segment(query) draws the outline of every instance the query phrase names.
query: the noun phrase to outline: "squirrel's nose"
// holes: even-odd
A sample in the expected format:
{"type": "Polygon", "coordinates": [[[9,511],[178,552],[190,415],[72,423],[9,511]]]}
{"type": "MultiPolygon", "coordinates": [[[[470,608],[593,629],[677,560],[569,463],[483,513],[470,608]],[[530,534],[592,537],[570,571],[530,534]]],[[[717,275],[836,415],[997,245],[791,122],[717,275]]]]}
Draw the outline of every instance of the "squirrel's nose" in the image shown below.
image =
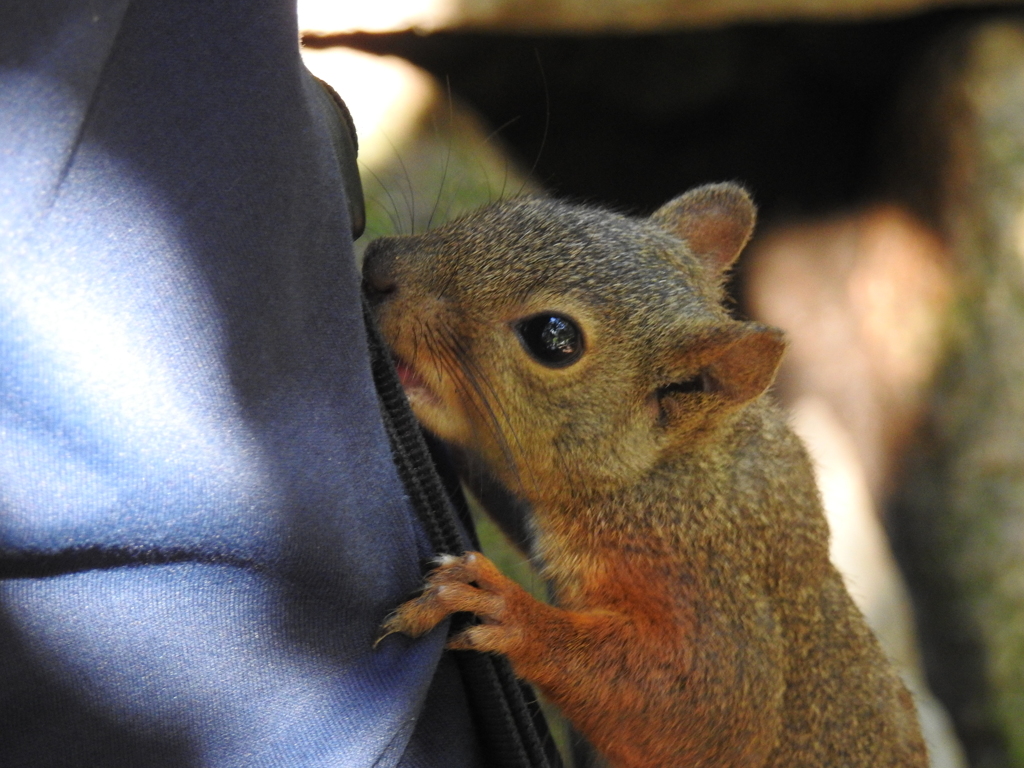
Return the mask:
{"type": "Polygon", "coordinates": [[[364,257],[363,272],[363,282],[368,294],[375,298],[380,298],[393,293],[397,290],[397,282],[393,273],[394,261],[393,252],[387,246],[386,239],[378,239],[369,245],[364,257]]]}

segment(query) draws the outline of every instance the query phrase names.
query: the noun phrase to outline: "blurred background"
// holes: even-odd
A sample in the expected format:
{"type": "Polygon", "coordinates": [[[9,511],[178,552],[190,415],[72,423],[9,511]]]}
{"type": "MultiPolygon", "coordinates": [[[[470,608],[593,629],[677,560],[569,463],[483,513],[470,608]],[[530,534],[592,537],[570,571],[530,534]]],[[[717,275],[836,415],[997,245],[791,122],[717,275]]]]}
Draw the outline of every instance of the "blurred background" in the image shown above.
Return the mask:
{"type": "MultiPolygon", "coordinates": [[[[308,66],[346,99],[359,131],[361,168],[368,209],[367,241],[382,234],[419,232],[487,202],[521,194],[551,194],[643,216],[692,185],[734,179],[747,184],[761,208],[757,236],[740,261],[732,286],[737,314],[781,326],[789,333],[790,347],[776,390],[813,452],[833,534],[832,554],[852,593],[916,695],[935,767],[1024,768],[1024,15],[1017,5],[928,0],[585,0],[300,0],[299,15],[308,66]]],[[[484,523],[485,546],[536,587],[525,563],[484,523]]]]}

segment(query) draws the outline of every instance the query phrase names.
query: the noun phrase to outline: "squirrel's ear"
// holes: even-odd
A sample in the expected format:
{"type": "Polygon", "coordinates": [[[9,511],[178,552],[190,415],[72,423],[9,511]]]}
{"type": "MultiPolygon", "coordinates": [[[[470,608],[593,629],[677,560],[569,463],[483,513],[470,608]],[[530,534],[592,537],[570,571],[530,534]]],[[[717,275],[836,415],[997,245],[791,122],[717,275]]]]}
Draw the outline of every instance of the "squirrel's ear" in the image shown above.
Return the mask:
{"type": "Polygon", "coordinates": [[[719,354],[715,355],[707,370],[712,388],[732,402],[741,403],[752,399],[763,393],[772,383],[786,347],[783,331],[757,323],[745,323],[733,339],[722,344],[719,354]]]}
{"type": "Polygon", "coordinates": [[[749,194],[743,187],[733,183],[719,183],[701,186],[684,193],[662,206],[651,216],[651,220],[667,231],[685,241],[695,254],[706,262],[717,275],[724,272],[735,260],[751,236],[756,218],[756,209],[749,194]]]}

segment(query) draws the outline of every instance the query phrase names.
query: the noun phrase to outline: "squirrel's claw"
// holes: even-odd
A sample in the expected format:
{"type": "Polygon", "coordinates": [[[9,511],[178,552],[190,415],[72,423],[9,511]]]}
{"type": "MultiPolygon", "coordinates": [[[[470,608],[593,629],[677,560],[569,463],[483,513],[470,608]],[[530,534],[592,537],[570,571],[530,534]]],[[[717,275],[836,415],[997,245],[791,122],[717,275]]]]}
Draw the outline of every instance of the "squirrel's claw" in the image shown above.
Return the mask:
{"type": "Polygon", "coordinates": [[[386,618],[381,627],[383,633],[375,643],[375,647],[382,640],[390,634],[399,633],[415,638],[422,636],[431,630],[450,613],[437,601],[437,587],[429,583],[421,594],[398,607],[395,611],[386,618]]]}
{"type": "Polygon", "coordinates": [[[384,639],[390,635],[399,632],[395,629],[389,629],[388,626],[390,620],[390,616],[389,619],[385,621],[381,628],[381,629],[386,630],[373,641],[372,648],[375,650],[384,639]]]}
{"type": "MultiPolygon", "coordinates": [[[[506,604],[499,587],[506,580],[487,558],[477,552],[469,552],[459,557],[448,555],[438,558],[436,568],[427,575],[425,586],[421,594],[398,607],[381,625],[383,633],[374,643],[374,648],[389,634],[400,633],[416,638],[424,635],[449,615],[459,612],[472,613],[489,622],[499,622],[506,604]]],[[[467,637],[463,638],[468,630],[451,639],[448,647],[475,648],[480,645],[467,637]]]]}

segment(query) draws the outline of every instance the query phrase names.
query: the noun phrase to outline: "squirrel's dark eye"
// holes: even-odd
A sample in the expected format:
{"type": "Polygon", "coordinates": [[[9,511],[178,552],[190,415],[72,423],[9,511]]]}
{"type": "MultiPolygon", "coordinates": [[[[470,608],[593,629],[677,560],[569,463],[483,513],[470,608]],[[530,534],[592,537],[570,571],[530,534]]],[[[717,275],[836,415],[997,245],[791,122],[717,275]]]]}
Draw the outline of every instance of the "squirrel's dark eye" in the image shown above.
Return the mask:
{"type": "Polygon", "coordinates": [[[515,329],[528,353],[537,361],[549,367],[562,367],[572,364],[581,356],[583,349],[583,334],[573,320],[565,316],[552,313],[542,313],[527,318],[517,323],[515,329]]]}

